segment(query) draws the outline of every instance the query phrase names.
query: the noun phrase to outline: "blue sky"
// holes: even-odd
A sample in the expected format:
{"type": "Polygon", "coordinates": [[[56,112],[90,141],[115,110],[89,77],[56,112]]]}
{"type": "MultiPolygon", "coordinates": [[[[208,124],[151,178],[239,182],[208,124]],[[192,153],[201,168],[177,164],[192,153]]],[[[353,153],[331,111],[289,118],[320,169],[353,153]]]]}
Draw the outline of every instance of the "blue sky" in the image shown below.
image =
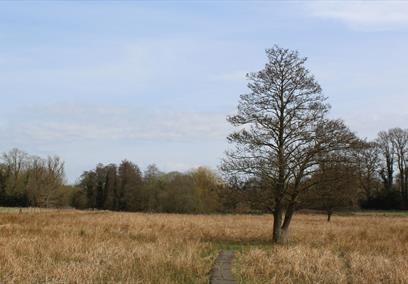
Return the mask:
{"type": "Polygon", "coordinates": [[[389,1],[363,2],[354,1],[272,2],[241,1],[161,2],[112,1],[68,2],[0,1],[0,152],[16,147],[37,155],[57,154],[65,160],[67,179],[73,183],[84,170],[92,169],[97,163],[117,162],[126,158],[132,160],[143,168],[154,162],[163,170],[184,170],[201,165],[216,168],[227,146],[226,135],[231,131],[224,118],[235,111],[239,95],[246,92],[245,73],[259,70],[265,62],[264,49],[275,44],[300,51],[301,55],[309,57],[307,65],[320,83],[332,106],[331,116],[343,118],[354,132],[363,137],[373,138],[378,131],[396,126],[408,128],[408,87],[406,83],[408,63],[408,2],[389,1]]]}

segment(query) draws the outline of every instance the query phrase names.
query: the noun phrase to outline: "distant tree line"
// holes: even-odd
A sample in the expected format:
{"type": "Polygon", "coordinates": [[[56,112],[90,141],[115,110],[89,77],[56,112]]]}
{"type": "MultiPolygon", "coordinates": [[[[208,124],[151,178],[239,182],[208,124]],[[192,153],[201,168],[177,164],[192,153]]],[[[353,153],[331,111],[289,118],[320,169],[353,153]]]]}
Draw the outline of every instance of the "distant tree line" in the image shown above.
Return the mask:
{"type": "Polygon", "coordinates": [[[118,166],[114,164],[106,165],[99,164],[94,170],[84,172],[81,177],[78,186],[81,190],[76,194],[73,200],[73,206],[80,208],[89,208],[124,211],[164,212],[187,213],[208,213],[220,211],[221,207],[219,193],[223,185],[222,181],[215,173],[208,169],[203,167],[184,173],[177,172],[163,173],[154,165],[149,166],[143,174],[137,165],[124,159],[118,166]]]}
{"type": "Polygon", "coordinates": [[[60,158],[56,156],[44,158],[30,155],[18,149],[14,149],[1,155],[0,164],[0,206],[26,207],[63,208],[93,209],[123,211],[191,213],[204,213],[223,212],[223,198],[227,198],[222,192],[225,186],[221,178],[212,170],[202,167],[184,173],[176,172],[163,173],[154,165],[149,165],[143,174],[138,165],[126,160],[122,161],[119,165],[111,164],[106,165],[98,164],[95,169],[83,173],[79,179],[78,183],[72,186],[65,184],[64,175],[64,164],[60,158]]]}
{"type": "Polygon", "coordinates": [[[47,207],[52,207],[63,206],[65,193],[68,189],[64,185],[64,164],[60,158],[56,156],[50,156],[44,159],[36,156],[32,156],[18,149],[14,149],[1,155],[0,170],[0,205],[5,206],[24,206],[47,207]]]}
{"type": "MultiPolygon", "coordinates": [[[[154,165],[149,166],[143,174],[137,165],[125,160],[119,166],[112,164],[106,165],[98,164],[94,170],[84,172],[79,179],[71,206],[79,208],[88,208],[127,211],[195,213],[228,212],[239,213],[261,213],[270,212],[268,191],[264,188],[270,186],[267,178],[253,177],[241,180],[238,175],[227,175],[222,178],[215,172],[203,167],[185,173],[175,172],[163,173],[154,165]]],[[[303,178],[302,183],[307,190],[301,191],[297,199],[296,209],[316,209],[326,211],[329,219],[333,211],[363,208],[368,209],[398,210],[408,208],[408,130],[395,128],[387,131],[381,131],[373,141],[366,141],[355,138],[348,148],[337,149],[329,154],[320,155],[310,175],[303,178]]]]}
{"type": "MultiPolygon", "coordinates": [[[[264,188],[269,186],[266,179],[256,178],[240,179],[238,175],[222,177],[216,172],[204,167],[197,168],[184,173],[178,172],[163,173],[154,165],[149,165],[143,173],[135,163],[125,160],[118,165],[112,164],[105,165],[99,164],[92,170],[84,171],[76,185],[66,185],[64,177],[64,163],[57,155],[44,158],[30,155],[18,149],[14,149],[1,155],[0,164],[0,206],[5,206],[59,208],[69,207],[81,209],[94,209],[122,211],[192,213],[263,213],[270,212],[268,191],[264,188]]],[[[296,209],[314,209],[326,211],[329,219],[333,211],[363,208],[368,209],[398,210],[408,208],[408,130],[395,128],[387,131],[381,131],[376,139],[369,142],[361,140],[348,150],[339,151],[328,159],[321,159],[317,168],[305,182],[309,189],[300,194],[296,209]]]]}
{"type": "Polygon", "coordinates": [[[361,205],[365,208],[378,209],[408,209],[408,129],[394,128],[387,131],[381,131],[378,136],[374,141],[367,143],[368,146],[358,153],[359,157],[359,163],[358,167],[359,173],[359,183],[364,195],[361,205]]]}

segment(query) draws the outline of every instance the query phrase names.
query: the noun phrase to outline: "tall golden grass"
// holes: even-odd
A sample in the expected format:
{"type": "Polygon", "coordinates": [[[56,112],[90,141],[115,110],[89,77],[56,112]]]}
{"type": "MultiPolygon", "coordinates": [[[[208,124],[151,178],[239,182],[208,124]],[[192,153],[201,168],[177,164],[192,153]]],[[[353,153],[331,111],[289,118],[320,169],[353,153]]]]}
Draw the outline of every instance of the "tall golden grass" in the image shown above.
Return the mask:
{"type": "Polygon", "coordinates": [[[20,213],[16,210],[0,211],[0,283],[207,283],[213,263],[220,249],[226,248],[239,250],[234,265],[235,278],[244,283],[408,283],[408,217],[351,216],[347,217],[334,217],[332,223],[327,223],[324,216],[314,215],[297,215],[293,222],[290,244],[276,246],[270,245],[272,216],[224,215],[191,215],[118,213],[98,211],[52,210],[24,210],[20,213]]]}
{"type": "Polygon", "coordinates": [[[294,220],[291,239],[290,243],[265,249],[253,247],[238,254],[234,270],[241,282],[250,283],[408,283],[408,217],[360,216],[337,216],[329,223],[324,221],[325,216],[311,215],[297,215],[294,220]]]}

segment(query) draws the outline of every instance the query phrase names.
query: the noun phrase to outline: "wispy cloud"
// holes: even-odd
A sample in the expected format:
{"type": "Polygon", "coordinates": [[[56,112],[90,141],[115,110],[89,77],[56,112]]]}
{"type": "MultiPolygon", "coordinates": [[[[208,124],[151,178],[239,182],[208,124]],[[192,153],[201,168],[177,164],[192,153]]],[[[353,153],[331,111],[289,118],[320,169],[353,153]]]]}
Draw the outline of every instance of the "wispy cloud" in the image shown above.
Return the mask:
{"type": "Polygon", "coordinates": [[[195,112],[154,109],[133,108],[104,106],[92,106],[70,104],[66,105],[50,105],[42,107],[28,108],[19,111],[25,114],[23,119],[15,119],[7,124],[0,125],[1,133],[7,133],[8,140],[12,139],[16,141],[28,141],[41,144],[51,142],[60,143],[101,139],[105,141],[125,140],[184,141],[191,141],[213,139],[224,139],[228,131],[228,127],[225,118],[225,114],[213,112],[195,112]]]}
{"type": "Polygon", "coordinates": [[[408,27],[408,2],[404,1],[326,1],[311,1],[306,4],[306,8],[310,15],[321,18],[337,20],[345,24],[352,29],[364,31],[380,31],[400,29],[408,27]]]}

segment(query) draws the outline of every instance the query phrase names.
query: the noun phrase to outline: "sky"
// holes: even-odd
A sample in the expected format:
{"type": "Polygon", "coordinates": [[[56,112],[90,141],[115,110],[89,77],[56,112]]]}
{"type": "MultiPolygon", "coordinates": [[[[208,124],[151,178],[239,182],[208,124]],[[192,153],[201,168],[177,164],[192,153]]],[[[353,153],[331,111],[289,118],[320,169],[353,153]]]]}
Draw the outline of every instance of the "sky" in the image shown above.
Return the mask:
{"type": "Polygon", "coordinates": [[[148,2],[130,1],[0,1],[0,153],[16,147],[31,154],[42,156],[59,155],[65,162],[67,181],[74,184],[83,171],[93,169],[97,163],[118,163],[124,159],[132,160],[143,169],[154,162],[162,171],[184,171],[201,165],[216,169],[228,146],[226,136],[233,130],[226,121],[226,116],[235,112],[240,94],[247,93],[245,74],[260,70],[266,62],[265,49],[275,45],[298,50],[301,56],[308,56],[307,66],[320,84],[332,107],[330,117],[343,119],[354,132],[364,138],[373,139],[379,131],[394,127],[408,128],[408,87],[406,83],[408,66],[408,1],[272,1],[268,2],[246,1],[152,1],[148,2]]]}

